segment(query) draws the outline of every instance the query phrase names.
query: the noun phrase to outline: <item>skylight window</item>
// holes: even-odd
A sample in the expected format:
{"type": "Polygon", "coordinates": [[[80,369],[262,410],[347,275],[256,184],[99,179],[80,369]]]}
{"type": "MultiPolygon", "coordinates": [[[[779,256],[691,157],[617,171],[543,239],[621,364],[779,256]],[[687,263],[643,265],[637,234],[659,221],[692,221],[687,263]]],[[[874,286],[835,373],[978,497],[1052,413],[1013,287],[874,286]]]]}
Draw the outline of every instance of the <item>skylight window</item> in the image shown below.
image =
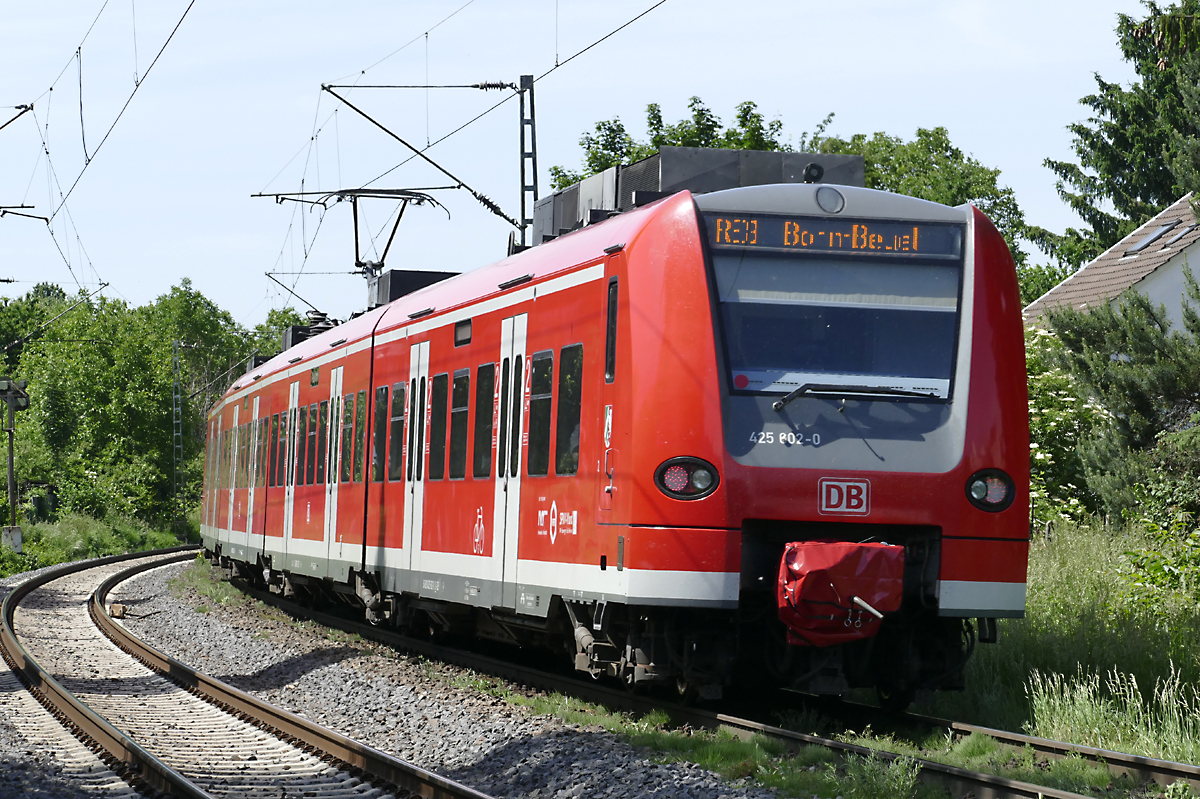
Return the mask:
{"type": "Polygon", "coordinates": [[[1168,232],[1181,223],[1178,219],[1169,223],[1162,225],[1124,252],[1127,255],[1135,254],[1144,250],[1168,232]]]}
{"type": "Polygon", "coordinates": [[[1171,246],[1190,233],[1198,226],[1195,224],[1191,224],[1186,226],[1178,233],[1168,240],[1164,246],[1171,246]]]}

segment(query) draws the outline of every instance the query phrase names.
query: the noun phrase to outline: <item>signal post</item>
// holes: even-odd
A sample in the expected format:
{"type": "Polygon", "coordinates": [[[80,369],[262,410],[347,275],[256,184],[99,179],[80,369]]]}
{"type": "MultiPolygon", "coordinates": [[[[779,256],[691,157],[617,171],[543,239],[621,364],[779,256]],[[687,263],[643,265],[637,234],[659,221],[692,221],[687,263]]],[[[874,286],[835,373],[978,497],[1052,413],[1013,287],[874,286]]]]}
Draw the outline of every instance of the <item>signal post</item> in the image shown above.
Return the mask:
{"type": "Polygon", "coordinates": [[[0,399],[7,407],[7,425],[5,429],[8,435],[8,476],[9,526],[2,527],[2,542],[18,553],[22,551],[22,532],[20,527],[16,525],[16,486],[14,464],[15,411],[28,409],[29,397],[25,390],[28,382],[24,380],[14,381],[6,376],[0,376],[0,399]]]}

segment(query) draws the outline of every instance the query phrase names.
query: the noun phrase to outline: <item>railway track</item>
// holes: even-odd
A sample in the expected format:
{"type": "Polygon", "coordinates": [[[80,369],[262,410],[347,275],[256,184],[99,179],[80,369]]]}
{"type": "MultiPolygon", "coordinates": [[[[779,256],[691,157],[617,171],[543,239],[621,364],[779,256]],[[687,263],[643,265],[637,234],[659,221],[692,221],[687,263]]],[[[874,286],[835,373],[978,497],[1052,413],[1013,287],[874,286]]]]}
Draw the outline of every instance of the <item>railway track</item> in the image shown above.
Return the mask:
{"type": "Polygon", "coordinates": [[[115,773],[140,790],[196,798],[223,796],[254,797],[310,796],[374,798],[420,796],[435,799],[489,799],[486,795],[367,747],[258,700],[191,669],[142,644],[110,619],[103,598],[114,585],[143,570],[192,557],[194,550],[180,550],[111,558],[53,569],[16,588],[3,602],[0,641],[5,658],[42,704],[98,754],[115,773]]]}
{"type": "MultiPolygon", "coordinates": [[[[234,581],[245,593],[295,616],[361,636],[392,647],[541,690],[557,692],[614,709],[640,715],[656,710],[665,711],[674,724],[709,729],[724,729],[746,739],[759,734],[785,742],[791,747],[820,746],[844,754],[871,755],[890,761],[902,755],[779,727],[763,721],[657,700],[580,679],[533,668],[470,651],[418,639],[292,603],[240,581],[234,581]]],[[[985,727],[913,714],[886,715],[876,708],[850,703],[839,703],[876,728],[904,726],[937,729],[957,738],[977,733],[993,738],[1000,745],[1018,751],[1030,747],[1043,759],[1077,758],[1106,767],[1114,778],[1127,777],[1140,785],[1152,781],[1164,787],[1180,780],[1200,790],[1200,767],[1045,739],[985,727]]],[[[972,795],[977,799],[1008,799],[1018,797],[1056,799],[1082,799],[1083,794],[961,768],[918,758],[921,780],[945,786],[956,797],[972,795]]],[[[810,698],[793,694],[791,702],[806,701],[810,698]]]]}

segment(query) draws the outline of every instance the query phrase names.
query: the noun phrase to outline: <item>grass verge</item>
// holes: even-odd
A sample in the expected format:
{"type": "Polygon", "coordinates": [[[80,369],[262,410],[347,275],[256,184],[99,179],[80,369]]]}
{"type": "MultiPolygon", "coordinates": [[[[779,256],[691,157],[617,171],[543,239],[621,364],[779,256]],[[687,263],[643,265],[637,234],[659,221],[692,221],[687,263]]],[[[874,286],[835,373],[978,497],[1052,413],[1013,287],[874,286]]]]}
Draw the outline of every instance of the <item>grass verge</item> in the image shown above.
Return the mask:
{"type": "Polygon", "coordinates": [[[179,540],[171,533],[155,530],[140,521],[119,517],[112,517],[102,520],[76,514],[65,514],[57,522],[33,524],[23,528],[23,553],[16,553],[7,548],[0,548],[0,577],[62,563],[126,553],[164,548],[179,545],[179,540]]]}

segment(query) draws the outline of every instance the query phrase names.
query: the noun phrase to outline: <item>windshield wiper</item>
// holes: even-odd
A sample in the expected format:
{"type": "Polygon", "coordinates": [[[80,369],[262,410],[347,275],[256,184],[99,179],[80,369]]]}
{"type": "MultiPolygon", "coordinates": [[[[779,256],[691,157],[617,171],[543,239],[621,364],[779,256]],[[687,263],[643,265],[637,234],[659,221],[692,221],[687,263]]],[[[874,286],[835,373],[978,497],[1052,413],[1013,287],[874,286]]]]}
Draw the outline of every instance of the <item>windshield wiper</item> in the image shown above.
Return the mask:
{"type": "Polygon", "coordinates": [[[772,406],[776,412],[780,412],[792,401],[806,394],[848,394],[886,396],[911,396],[915,397],[940,398],[936,393],[915,391],[883,387],[806,383],[793,390],[781,399],[774,402],[772,406]]]}

